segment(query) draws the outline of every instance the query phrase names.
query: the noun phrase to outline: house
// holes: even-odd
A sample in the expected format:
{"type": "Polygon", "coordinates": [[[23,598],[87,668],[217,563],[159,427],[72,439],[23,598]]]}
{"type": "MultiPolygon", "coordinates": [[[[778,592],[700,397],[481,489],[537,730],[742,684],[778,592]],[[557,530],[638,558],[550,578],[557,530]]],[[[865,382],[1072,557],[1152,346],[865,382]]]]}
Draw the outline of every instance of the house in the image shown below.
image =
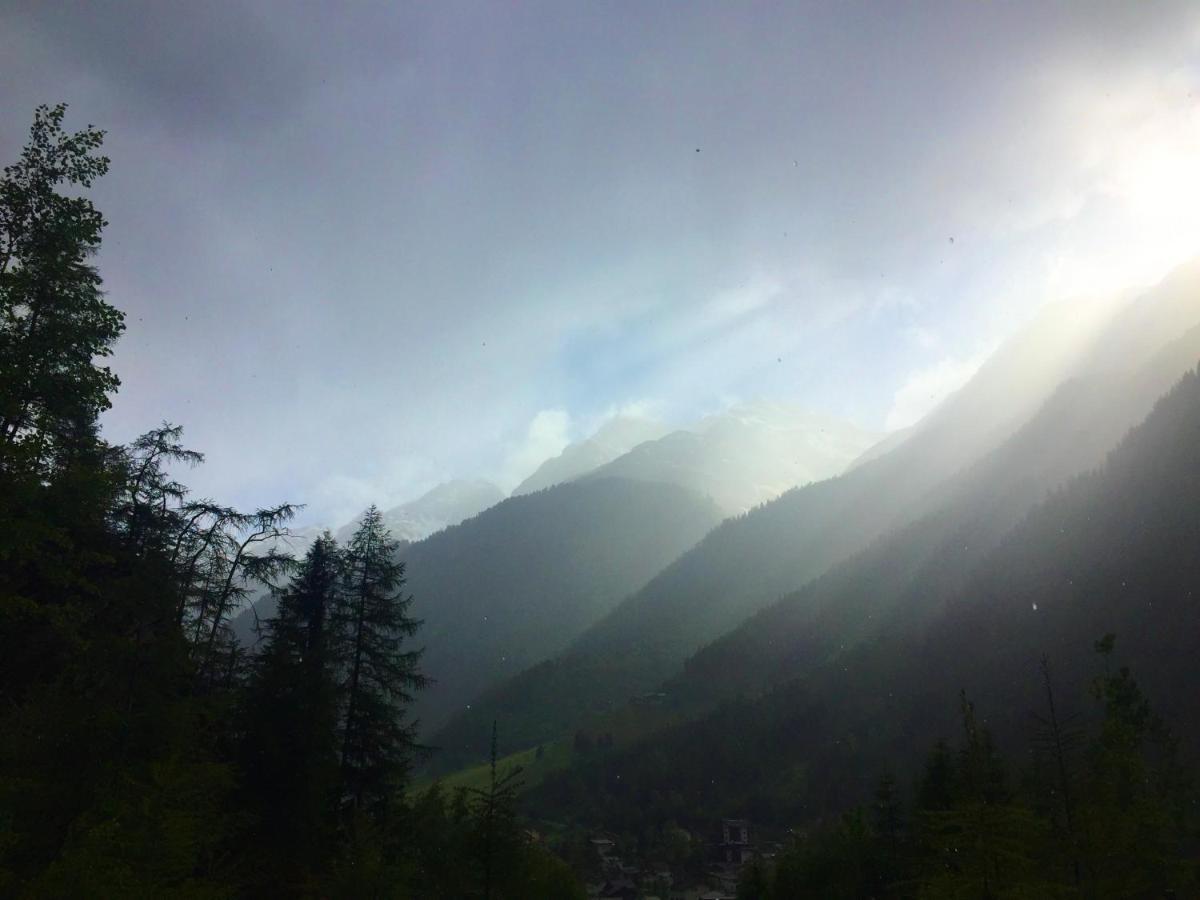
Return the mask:
{"type": "Polygon", "coordinates": [[[718,856],[723,865],[739,867],[752,859],[756,854],[756,847],[750,842],[750,830],[748,821],[744,819],[724,819],[722,823],[722,840],[718,848],[718,856]]]}
{"type": "Polygon", "coordinates": [[[724,844],[749,844],[749,825],[748,820],[742,819],[724,819],[722,822],[722,835],[724,844]]]}

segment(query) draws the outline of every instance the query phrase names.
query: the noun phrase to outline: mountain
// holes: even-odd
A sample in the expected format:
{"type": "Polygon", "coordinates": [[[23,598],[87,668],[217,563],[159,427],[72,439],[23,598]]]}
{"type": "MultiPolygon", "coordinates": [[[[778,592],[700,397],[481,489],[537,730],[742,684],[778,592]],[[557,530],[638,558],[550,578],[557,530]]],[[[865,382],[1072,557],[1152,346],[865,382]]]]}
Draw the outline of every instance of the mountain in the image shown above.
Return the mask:
{"type": "Polygon", "coordinates": [[[589,477],[618,477],[679,484],[710,495],[728,514],[737,514],[774,499],[791,488],[837,475],[878,440],[880,436],[829,417],[813,414],[776,403],[760,402],[736,406],[719,414],[706,417],[692,429],[676,431],[655,440],[647,440],[616,459],[595,469],[589,477]]]}
{"type": "Polygon", "coordinates": [[[617,477],[642,481],[678,484],[712,497],[727,514],[738,514],[774,498],[793,487],[837,475],[880,439],[878,435],[826,416],[817,415],[776,403],[760,402],[739,405],[703,419],[688,428],[668,432],[664,425],[640,418],[619,417],[609,421],[591,438],[573,445],[546,463],[514,490],[514,496],[528,493],[546,486],[586,477],[617,477]]]}
{"type": "Polygon", "coordinates": [[[889,623],[886,614],[902,614],[912,626],[941,611],[929,598],[957,590],[971,569],[996,549],[1033,506],[1073,477],[1095,469],[1182,373],[1200,359],[1200,325],[1167,346],[1137,370],[1100,371],[1074,377],[1057,390],[1038,413],[1005,444],[937,489],[934,512],[894,531],[793,594],[764,609],[693,656],[669,688],[679,696],[710,704],[738,693],[754,694],[806,673],[822,654],[797,653],[797,647],[810,646],[813,621],[825,622],[822,633],[840,651],[872,637],[889,623]],[[702,674],[716,668],[726,673],[717,689],[702,674]]]}
{"type": "MultiPolygon", "coordinates": [[[[448,762],[479,757],[484,748],[485,723],[503,718],[515,746],[539,742],[571,730],[596,713],[614,708],[676,676],[685,659],[709,642],[903,526],[954,507],[955,498],[982,491],[998,499],[990,517],[964,514],[979,531],[978,551],[985,550],[1052,486],[1095,465],[1126,429],[1143,417],[1154,399],[1200,356],[1200,335],[1186,330],[1200,322],[1200,265],[1180,269],[1160,285],[1115,308],[1051,307],[999,350],[965,386],[916,427],[900,445],[836,478],[793,490],[743,516],[728,520],[571,644],[568,651],[493,689],[436,736],[448,762]],[[990,483],[986,467],[967,474],[1031,422],[1059,386],[1087,400],[1075,410],[1066,393],[1026,436],[990,462],[995,480],[990,483]]],[[[902,554],[879,575],[905,583],[922,558],[902,554]]],[[[926,534],[927,555],[955,537],[954,528],[926,534]]]]}
{"type": "MultiPolygon", "coordinates": [[[[407,568],[407,590],[414,596],[413,613],[424,622],[418,636],[425,649],[422,668],[435,682],[418,696],[414,711],[428,730],[465,706],[479,691],[565,648],[571,640],[720,522],[722,512],[707,498],[679,486],[606,478],[556,486],[526,496],[509,498],[460,523],[439,530],[422,540],[400,544],[400,555],[407,568]]],[[[274,615],[274,597],[263,593],[231,623],[241,643],[252,646],[260,639],[254,625],[274,615]]],[[[286,540],[293,553],[302,554],[318,530],[309,529],[286,540]]],[[[449,493],[435,488],[434,497],[487,499],[487,489],[449,493]]],[[[442,510],[465,508],[446,503],[442,510]]],[[[349,528],[337,535],[345,542],[349,528]]]]}
{"type": "Polygon", "coordinates": [[[542,463],[537,470],[514,489],[511,495],[518,496],[570,481],[589,473],[622,455],[643,442],[664,436],[668,429],[660,423],[639,416],[617,416],[608,421],[590,437],[567,447],[557,456],[542,463]]]}
{"type": "MultiPolygon", "coordinates": [[[[1121,665],[1129,665],[1154,705],[1187,742],[1200,739],[1200,710],[1179,686],[1200,682],[1200,634],[1194,627],[1200,590],[1200,401],[1200,374],[1192,370],[1106,458],[1102,466],[1051,494],[980,555],[936,539],[936,553],[912,557],[920,531],[939,531],[933,521],[915,525],[821,580],[747,623],[741,637],[709,648],[688,663],[688,678],[716,687],[735,681],[739,669],[771,674],[771,689],[730,700],[700,718],[667,729],[626,749],[584,760],[534,793],[534,807],[545,816],[568,808],[589,822],[623,830],[734,814],[780,825],[815,821],[866,799],[878,775],[891,770],[904,784],[935,740],[955,734],[958,691],[964,690],[1002,746],[1026,748],[1031,714],[1046,706],[1039,662],[1048,658],[1062,715],[1087,713],[1088,684],[1106,665],[1092,652],[1093,640],[1112,632],[1121,665]],[[899,595],[877,591],[906,560],[920,569],[899,595]],[[813,592],[825,592],[830,602],[814,605],[813,592]],[[863,622],[872,622],[871,635],[861,636],[863,622]]],[[[1045,411],[1067,409],[1067,397],[1045,411]]],[[[959,532],[959,547],[972,535],[959,532]]]]}
{"type": "Polygon", "coordinates": [[[873,444],[865,451],[857,457],[847,466],[846,471],[851,471],[866,463],[885,455],[903,444],[918,429],[916,424],[888,433],[885,437],[873,444]]]}
{"type": "Polygon", "coordinates": [[[415,615],[424,621],[419,637],[426,650],[421,667],[436,683],[420,695],[416,710],[427,730],[441,725],[450,714],[464,708],[481,689],[565,648],[570,641],[695,542],[720,520],[720,510],[708,499],[678,486],[605,478],[561,485],[524,496],[509,498],[474,517],[402,548],[415,615]]]}
{"type": "MultiPolygon", "coordinates": [[[[452,480],[438,485],[413,501],[391,508],[384,513],[384,522],[394,538],[404,544],[414,542],[470,518],[500,502],[504,495],[498,487],[486,480],[452,480]]],[[[229,624],[239,643],[249,647],[257,646],[262,636],[261,623],[275,614],[275,601],[265,589],[257,589],[247,606],[229,624]]],[[[308,526],[293,530],[288,535],[261,547],[262,552],[272,549],[288,553],[297,558],[303,557],[312,543],[325,529],[319,526],[308,526]]],[[[335,537],[340,543],[347,543],[357,527],[356,520],[336,530],[335,537]]]]}
{"type": "MultiPolygon", "coordinates": [[[[488,481],[479,479],[470,480],[460,479],[442,483],[416,499],[384,511],[384,522],[395,539],[407,542],[418,541],[436,532],[470,518],[501,501],[505,497],[500,488],[488,481]]],[[[347,541],[356,528],[356,522],[351,522],[339,529],[334,536],[341,542],[347,541]]]]}

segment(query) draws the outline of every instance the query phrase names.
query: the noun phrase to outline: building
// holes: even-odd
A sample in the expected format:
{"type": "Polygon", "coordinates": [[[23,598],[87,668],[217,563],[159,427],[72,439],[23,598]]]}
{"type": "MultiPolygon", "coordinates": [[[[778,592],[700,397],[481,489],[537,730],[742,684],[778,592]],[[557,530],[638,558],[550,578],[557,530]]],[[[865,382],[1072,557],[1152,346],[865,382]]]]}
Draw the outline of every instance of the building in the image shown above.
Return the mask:
{"type": "Polygon", "coordinates": [[[738,867],[754,858],[756,854],[756,847],[751,843],[749,822],[744,819],[724,819],[722,823],[722,840],[718,847],[718,853],[720,862],[728,866],[734,866],[738,867]]]}

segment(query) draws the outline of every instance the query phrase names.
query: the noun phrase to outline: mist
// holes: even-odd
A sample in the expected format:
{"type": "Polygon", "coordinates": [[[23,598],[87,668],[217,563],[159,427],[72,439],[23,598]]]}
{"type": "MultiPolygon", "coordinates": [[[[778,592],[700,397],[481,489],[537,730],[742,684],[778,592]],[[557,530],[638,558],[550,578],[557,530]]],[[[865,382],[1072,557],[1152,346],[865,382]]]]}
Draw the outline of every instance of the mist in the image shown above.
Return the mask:
{"type": "Polygon", "coordinates": [[[449,900],[790,900],[799,897],[1200,897],[1200,606],[1200,8],[1194,3],[573,3],[13,3],[0,4],[0,828],[0,896],[431,898],[449,900]]]}
{"type": "Polygon", "coordinates": [[[371,501],[394,507],[451,478],[487,478],[508,491],[570,442],[586,438],[618,411],[636,407],[677,428],[742,402],[784,402],[876,432],[909,426],[971,375],[991,350],[1051,300],[1087,305],[1126,286],[1151,284],[1194,250],[1200,231],[1194,65],[1197,18],[1189,4],[1156,4],[1153,16],[1127,8],[1013,6],[977,11],[930,3],[884,18],[862,5],[734,12],[714,4],[669,8],[450,5],[437,11],[372,5],[349,17],[323,6],[166,10],[153,4],[70,11],[19,2],[4,9],[1,153],[12,157],[26,110],[51,98],[72,100],[71,121],[104,123],[114,167],[97,194],[111,223],[101,257],[108,289],[130,313],[119,361],[124,401],[104,418],[105,432],[122,441],[157,423],[168,404],[186,413],[189,441],[210,454],[197,489],[252,505],[280,495],[305,503],[310,524],[341,524],[371,501]]]}

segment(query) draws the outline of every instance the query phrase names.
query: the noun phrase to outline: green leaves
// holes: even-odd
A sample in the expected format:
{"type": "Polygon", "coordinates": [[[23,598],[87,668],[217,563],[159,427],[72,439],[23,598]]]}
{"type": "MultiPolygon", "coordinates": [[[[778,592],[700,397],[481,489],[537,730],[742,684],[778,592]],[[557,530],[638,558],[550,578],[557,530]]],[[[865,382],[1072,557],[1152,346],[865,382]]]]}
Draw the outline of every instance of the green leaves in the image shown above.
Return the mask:
{"type": "Polygon", "coordinates": [[[104,299],[99,275],[87,261],[98,248],[105,220],[88,198],[64,193],[63,188],[88,187],[108,170],[109,159],[97,154],[104,134],[91,127],[70,135],[61,129],[66,107],[61,105],[37,109],[28,142],[17,162],[5,168],[0,183],[0,467],[45,478],[92,444],[97,415],[110,405],[109,395],[120,385],[116,374],[96,361],[111,354],[113,345],[124,329],[124,315],[104,299]]]}

